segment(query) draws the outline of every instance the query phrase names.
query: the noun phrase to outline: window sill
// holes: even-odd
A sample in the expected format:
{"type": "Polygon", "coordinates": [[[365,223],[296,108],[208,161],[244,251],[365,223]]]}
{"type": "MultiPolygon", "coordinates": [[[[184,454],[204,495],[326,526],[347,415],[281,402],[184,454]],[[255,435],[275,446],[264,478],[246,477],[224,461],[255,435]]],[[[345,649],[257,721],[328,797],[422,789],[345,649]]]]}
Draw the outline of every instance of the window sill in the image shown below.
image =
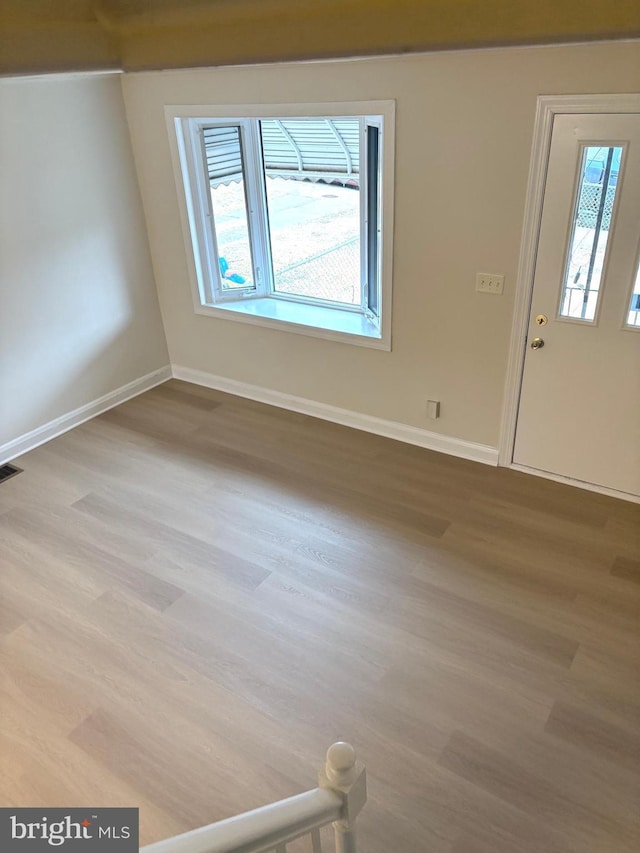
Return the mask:
{"type": "Polygon", "coordinates": [[[231,320],[346,343],[390,351],[390,342],[386,340],[377,324],[366,318],[363,314],[319,305],[304,304],[282,299],[265,297],[218,304],[214,306],[206,305],[197,305],[195,310],[198,314],[231,320]]]}

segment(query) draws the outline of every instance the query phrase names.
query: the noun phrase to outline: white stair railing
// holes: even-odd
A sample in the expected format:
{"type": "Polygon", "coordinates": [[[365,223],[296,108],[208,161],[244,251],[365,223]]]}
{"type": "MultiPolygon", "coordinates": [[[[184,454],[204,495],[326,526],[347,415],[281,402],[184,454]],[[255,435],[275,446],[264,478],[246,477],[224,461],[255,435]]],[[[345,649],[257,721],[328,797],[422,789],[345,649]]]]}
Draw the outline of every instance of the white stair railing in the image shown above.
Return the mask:
{"type": "Polygon", "coordinates": [[[322,853],[321,828],[333,823],[335,839],[335,853],[356,853],[355,820],[366,801],[366,769],[357,761],[353,747],[343,741],[332,745],[327,752],[325,765],[319,775],[319,787],[306,792],[144,847],[140,853],[286,853],[288,843],[305,836],[311,841],[310,853],[322,853]]]}

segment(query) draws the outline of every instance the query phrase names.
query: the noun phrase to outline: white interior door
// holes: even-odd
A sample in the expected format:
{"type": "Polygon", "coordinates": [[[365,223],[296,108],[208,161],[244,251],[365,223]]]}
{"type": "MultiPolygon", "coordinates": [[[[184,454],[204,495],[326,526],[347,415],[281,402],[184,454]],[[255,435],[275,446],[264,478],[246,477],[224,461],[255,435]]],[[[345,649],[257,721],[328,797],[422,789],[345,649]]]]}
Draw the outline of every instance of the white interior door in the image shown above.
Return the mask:
{"type": "Polygon", "coordinates": [[[638,270],[640,250],[640,114],[557,115],[554,119],[545,190],[513,461],[518,465],[635,495],[640,495],[640,276],[638,270]]]}

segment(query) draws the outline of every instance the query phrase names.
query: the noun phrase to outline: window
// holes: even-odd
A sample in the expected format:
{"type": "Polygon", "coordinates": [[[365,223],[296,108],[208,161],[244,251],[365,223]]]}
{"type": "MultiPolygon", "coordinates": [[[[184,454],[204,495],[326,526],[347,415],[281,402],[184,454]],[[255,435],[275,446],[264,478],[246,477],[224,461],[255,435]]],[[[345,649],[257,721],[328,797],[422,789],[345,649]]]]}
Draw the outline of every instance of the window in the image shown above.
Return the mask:
{"type": "Polygon", "coordinates": [[[293,113],[292,107],[247,107],[244,115],[236,115],[242,108],[183,108],[167,109],[197,312],[382,348],[389,350],[393,163],[393,105],[390,101],[359,104],[306,105],[293,113]]]}
{"type": "Polygon", "coordinates": [[[582,147],[581,164],[575,202],[570,243],[566,264],[559,315],[563,318],[591,322],[595,320],[617,190],[623,150],[621,146],[587,145],[582,147]]]}
{"type": "Polygon", "coordinates": [[[634,328],[640,328],[640,256],[636,268],[635,278],[634,281],[626,319],[626,326],[634,328]]]}

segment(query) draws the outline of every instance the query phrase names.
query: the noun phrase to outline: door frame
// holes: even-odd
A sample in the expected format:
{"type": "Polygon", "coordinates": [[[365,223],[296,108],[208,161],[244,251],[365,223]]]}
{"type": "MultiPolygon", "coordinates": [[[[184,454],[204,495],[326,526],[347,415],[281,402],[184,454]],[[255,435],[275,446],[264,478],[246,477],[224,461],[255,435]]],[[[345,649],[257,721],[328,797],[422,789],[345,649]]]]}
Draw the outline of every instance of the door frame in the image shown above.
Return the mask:
{"type": "Polygon", "coordinates": [[[537,102],[522,235],[516,286],[498,454],[498,465],[508,467],[611,495],[632,499],[631,495],[569,478],[518,465],[513,462],[518,412],[522,385],[535,270],[554,117],[561,114],[575,114],[640,113],[640,93],[625,94],[573,95],[545,95],[537,97],[537,102]]]}

